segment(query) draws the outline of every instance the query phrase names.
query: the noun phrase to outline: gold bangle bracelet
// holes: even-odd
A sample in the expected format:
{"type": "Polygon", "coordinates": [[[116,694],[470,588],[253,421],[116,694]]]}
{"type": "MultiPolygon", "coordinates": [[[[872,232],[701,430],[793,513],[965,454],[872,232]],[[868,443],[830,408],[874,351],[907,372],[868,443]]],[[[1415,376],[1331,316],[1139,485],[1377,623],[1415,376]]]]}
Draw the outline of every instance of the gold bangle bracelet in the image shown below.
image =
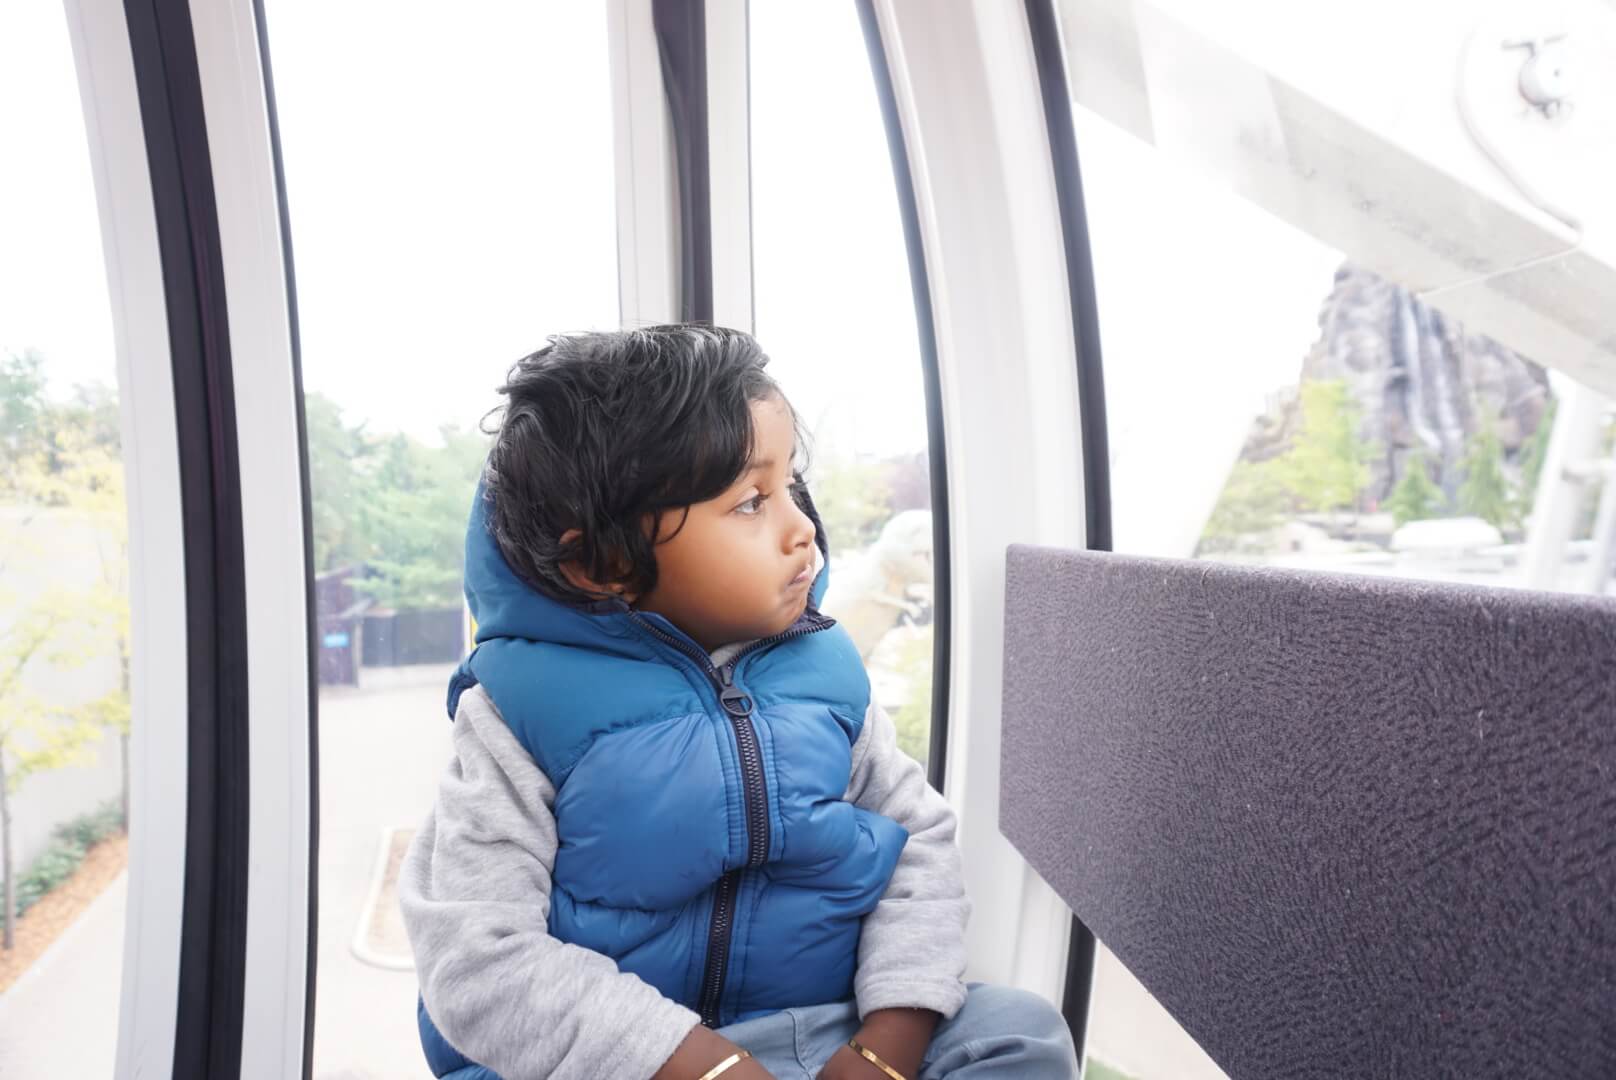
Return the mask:
{"type": "Polygon", "coordinates": [[[712,1080],[728,1070],[742,1060],[753,1056],[747,1051],[742,1049],[726,1058],[702,1075],[698,1080],[712,1080]]]}
{"type": "Polygon", "coordinates": [[[907,1080],[904,1076],[886,1063],[876,1054],[853,1039],[850,1039],[847,1045],[857,1053],[893,1080],[907,1080]]]}

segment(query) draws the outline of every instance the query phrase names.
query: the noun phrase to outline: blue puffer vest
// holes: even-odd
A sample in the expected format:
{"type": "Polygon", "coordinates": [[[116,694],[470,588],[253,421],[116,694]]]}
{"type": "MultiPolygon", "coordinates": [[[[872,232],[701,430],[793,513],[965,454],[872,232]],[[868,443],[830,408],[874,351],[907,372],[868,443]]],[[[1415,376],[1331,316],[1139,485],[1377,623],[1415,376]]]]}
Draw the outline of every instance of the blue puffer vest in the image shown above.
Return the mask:
{"type": "MultiPolygon", "coordinates": [[[[523,583],[507,566],[488,529],[485,497],[479,488],[467,532],[465,582],[478,644],[450,681],[450,716],[466,688],[481,684],[513,733],[554,785],[558,841],[549,918],[551,935],[608,956],[715,1027],[778,1010],[850,998],[861,922],[883,895],[908,835],[900,824],[843,801],[869,698],[868,679],[850,637],[816,609],[828,585],[828,562],[812,586],[808,611],[788,631],[751,645],[718,670],[701,647],[662,617],[609,601],[584,610],[552,600],[523,583]]],[[[470,1065],[444,1042],[421,1010],[422,1036],[436,1076],[470,1065]]]]}

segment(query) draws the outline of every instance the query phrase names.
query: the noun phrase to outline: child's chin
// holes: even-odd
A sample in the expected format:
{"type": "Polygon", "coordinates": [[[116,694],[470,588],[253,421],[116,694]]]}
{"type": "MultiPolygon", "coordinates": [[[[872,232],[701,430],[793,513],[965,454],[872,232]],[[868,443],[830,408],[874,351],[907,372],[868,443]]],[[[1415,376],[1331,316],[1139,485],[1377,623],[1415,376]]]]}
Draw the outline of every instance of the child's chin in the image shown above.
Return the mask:
{"type": "Polygon", "coordinates": [[[788,605],[786,612],[771,624],[766,633],[759,636],[771,636],[784,632],[794,625],[804,612],[807,606],[805,600],[788,605]]]}

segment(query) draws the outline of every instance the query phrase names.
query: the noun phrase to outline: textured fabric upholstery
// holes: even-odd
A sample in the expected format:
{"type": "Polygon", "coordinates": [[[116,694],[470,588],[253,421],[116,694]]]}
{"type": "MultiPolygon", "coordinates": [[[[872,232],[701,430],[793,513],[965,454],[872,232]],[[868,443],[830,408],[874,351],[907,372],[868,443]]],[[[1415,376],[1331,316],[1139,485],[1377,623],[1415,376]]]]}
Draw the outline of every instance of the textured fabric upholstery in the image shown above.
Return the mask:
{"type": "Polygon", "coordinates": [[[1616,1077],[1616,603],[1583,597],[1017,547],[1008,553],[1001,829],[1079,915],[1234,1079],[1321,1077],[1616,1077]]]}

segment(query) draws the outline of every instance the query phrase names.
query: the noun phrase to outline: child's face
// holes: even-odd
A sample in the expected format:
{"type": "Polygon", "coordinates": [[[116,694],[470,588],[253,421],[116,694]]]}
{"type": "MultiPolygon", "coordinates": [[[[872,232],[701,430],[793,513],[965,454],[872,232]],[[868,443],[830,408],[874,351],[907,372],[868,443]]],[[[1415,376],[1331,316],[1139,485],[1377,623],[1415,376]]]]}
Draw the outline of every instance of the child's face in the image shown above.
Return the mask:
{"type": "Polygon", "coordinates": [[[773,635],[790,627],[805,609],[813,576],[815,531],[811,520],[799,509],[791,494],[795,432],[791,413],[782,400],[773,398],[753,403],[754,450],[752,463],[731,488],[716,498],[691,506],[681,528],[681,513],[666,513],[656,548],[658,579],[656,587],[636,600],[636,607],[663,615],[708,650],[729,643],[773,635]]]}

